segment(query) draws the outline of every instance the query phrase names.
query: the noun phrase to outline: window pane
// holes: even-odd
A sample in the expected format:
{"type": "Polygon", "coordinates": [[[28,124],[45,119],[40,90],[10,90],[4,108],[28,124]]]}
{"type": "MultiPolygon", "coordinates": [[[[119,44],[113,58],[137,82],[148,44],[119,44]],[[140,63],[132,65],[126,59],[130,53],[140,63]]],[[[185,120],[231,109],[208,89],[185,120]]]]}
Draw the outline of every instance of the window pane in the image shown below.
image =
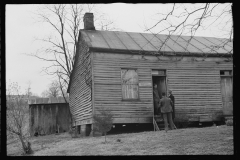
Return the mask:
{"type": "Polygon", "coordinates": [[[138,84],[138,76],[136,70],[131,70],[123,69],[121,72],[122,84],[138,84]]]}
{"type": "Polygon", "coordinates": [[[122,91],[123,99],[138,99],[138,78],[137,71],[133,69],[122,69],[121,72],[122,91]]]}
{"type": "Polygon", "coordinates": [[[138,99],[138,85],[124,85],[123,83],[122,88],[123,99],[138,99]]]}

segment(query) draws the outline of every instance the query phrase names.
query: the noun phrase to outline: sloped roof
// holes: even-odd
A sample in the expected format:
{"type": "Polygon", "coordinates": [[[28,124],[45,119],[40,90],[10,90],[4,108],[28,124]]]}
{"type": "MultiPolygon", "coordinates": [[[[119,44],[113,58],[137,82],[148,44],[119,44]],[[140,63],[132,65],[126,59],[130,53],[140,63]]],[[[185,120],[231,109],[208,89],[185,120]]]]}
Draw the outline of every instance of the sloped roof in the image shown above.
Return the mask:
{"type": "Polygon", "coordinates": [[[187,53],[211,54],[233,54],[233,43],[227,39],[223,38],[201,37],[194,36],[194,37],[187,36],[169,35],[171,36],[160,34],[137,33],[131,32],[108,31],[86,30],[81,30],[81,34],[85,40],[89,45],[90,48],[102,49],[117,50],[140,51],[156,52],[187,53]]]}

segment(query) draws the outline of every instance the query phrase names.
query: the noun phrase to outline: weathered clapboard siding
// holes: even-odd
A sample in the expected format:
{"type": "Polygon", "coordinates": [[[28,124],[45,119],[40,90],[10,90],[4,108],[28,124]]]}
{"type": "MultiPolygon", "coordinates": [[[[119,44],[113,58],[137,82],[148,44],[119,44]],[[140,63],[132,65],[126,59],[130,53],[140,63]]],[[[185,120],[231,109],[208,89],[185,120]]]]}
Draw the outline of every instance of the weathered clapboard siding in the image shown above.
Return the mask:
{"type": "MultiPolygon", "coordinates": [[[[188,66],[183,68],[183,70],[179,70],[169,69],[167,74],[168,76],[168,86],[174,90],[176,110],[176,113],[184,113],[188,114],[209,112],[218,111],[222,110],[222,106],[220,86],[219,79],[220,81],[219,70],[215,70],[207,69],[207,66],[211,66],[212,64],[206,65],[206,69],[198,70],[188,70],[188,66]],[[200,108],[207,108],[208,110],[204,110],[201,112],[200,108]]],[[[201,67],[203,66],[198,66],[201,67]]]]}
{"type": "Polygon", "coordinates": [[[79,45],[79,49],[76,57],[74,69],[72,77],[72,82],[70,88],[70,99],[69,103],[71,112],[73,117],[73,125],[77,125],[81,124],[82,121],[91,120],[92,116],[92,95],[91,91],[92,79],[92,72],[91,63],[90,52],[88,52],[88,48],[87,44],[83,41],[81,37],[80,38],[79,45]]]}
{"type": "MultiPolygon", "coordinates": [[[[126,118],[129,123],[145,122],[143,123],[150,122],[148,117],[152,117],[153,113],[152,92],[152,87],[139,87],[139,101],[131,102],[133,101],[122,101],[121,73],[121,68],[139,68],[135,65],[128,64],[127,62],[128,66],[124,64],[116,63],[111,59],[106,60],[102,63],[100,59],[96,58],[94,53],[93,59],[94,91],[94,97],[95,99],[94,106],[95,113],[103,108],[110,108],[116,120],[115,123],[121,123],[126,122],[126,118]]],[[[138,70],[137,69],[138,77],[138,82],[147,81],[151,81],[151,72],[147,69],[138,70]]]]}
{"type": "Polygon", "coordinates": [[[217,113],[222,111],[222,106],[220,80],[220,70],[232,70],[232,62],[224,62],[224,58],[200,58],[185,57],[180,59],[177,57],[168,57],[164,56],[156,58],[155,56],[129,55],[123,54],[93,53],[94,99],[95,99],[94,106],[95,113],[103,108],[110,108],[115,118],[122,117],[128,118],[131,117],[139,118],[143,117],[152,118],[153,114],[153,108],[152,87],[150,86],[139,87],[139,101],[122,101],[121,76],[121,68],[136,68],[138,73],[139,82],[152,82],[152,75],[151,73],[152,69],[166,69],[167,73],[167,87],[172,89],[176,100],[176,113],[195,114],[195,115],[202,114],[210,114],[217,113]],[[175,60],[179,59],[179,61],[175,60]]]}

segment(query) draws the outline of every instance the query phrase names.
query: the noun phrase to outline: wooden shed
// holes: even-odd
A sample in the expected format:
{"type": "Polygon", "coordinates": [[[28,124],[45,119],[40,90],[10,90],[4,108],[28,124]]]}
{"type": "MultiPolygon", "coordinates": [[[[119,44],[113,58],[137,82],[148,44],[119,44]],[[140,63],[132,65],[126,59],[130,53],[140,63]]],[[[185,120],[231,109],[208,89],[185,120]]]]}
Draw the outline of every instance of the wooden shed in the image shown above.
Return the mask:
{"type": "Polygon", "coordinates": [[[69,130],[71,123],[71,117],[69,107],[69,103],[63,103],[63,101],[60,101],[56,98],[38,98],[33,101],[33,98],[29,103],[29,128],[30,134],[31,136],[36,135],[45,135],[59,133],[65,132],[69,131],[69,130]]]}
{"type": "Polygon", "coordinates": [[[232,90],[233,60],[232,56],[233,52],[233,44],[228,39],[208,37],[194,37],[171,35],[125,32],[95,30],[93,22],[93,13],[86,13],[84,17],[84,29],[80,30],[79,35],[79,40],[73,71],[71,75],[70,82],[68,89],[70,110],[74,119],[73,125],[80,126],[83,133],[88,128],[92,126],[92,115],[103,109],[110,109],[114,116],[114,123],[153,123],[154,114],[153,105],[153,82],[158,84],[159,93],[166,92],[171,89],[175,98],[175,108],[176,114],[184,114],[188,115],[190,121],[218,121],[220,117],[216,115],[232,116],[233,112],[232,90]]]}

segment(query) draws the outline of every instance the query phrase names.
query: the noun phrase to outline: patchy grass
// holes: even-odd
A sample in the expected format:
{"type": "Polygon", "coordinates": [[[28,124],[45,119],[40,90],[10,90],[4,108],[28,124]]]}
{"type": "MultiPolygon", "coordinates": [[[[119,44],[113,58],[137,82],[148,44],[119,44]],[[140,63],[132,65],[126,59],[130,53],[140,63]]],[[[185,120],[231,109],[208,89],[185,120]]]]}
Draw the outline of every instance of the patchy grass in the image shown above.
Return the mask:
{"type": "MultiPolygon", "coordinates": [[[[133,133],[112,135],[108,135],[106,145],[104,142],[104,136],[98,137],[91,137],[71,138],[71,135],[67,133],[56,135],[50,135],[46,136],[34,137],[30,140],[32,143],[32,148],[34,152],[33,156],[42,155],[189,155],[216,154],[233,155],[233,127],[224,125],[216,127],[194,128],[172,130],[167,132],[163,131],[153,132],[154,131],[147,132],[133,133]]],[[[20,155],[18,150],[16,149],[17,143],[12,143],[7,146],[8,155],[20,155]]]]}

